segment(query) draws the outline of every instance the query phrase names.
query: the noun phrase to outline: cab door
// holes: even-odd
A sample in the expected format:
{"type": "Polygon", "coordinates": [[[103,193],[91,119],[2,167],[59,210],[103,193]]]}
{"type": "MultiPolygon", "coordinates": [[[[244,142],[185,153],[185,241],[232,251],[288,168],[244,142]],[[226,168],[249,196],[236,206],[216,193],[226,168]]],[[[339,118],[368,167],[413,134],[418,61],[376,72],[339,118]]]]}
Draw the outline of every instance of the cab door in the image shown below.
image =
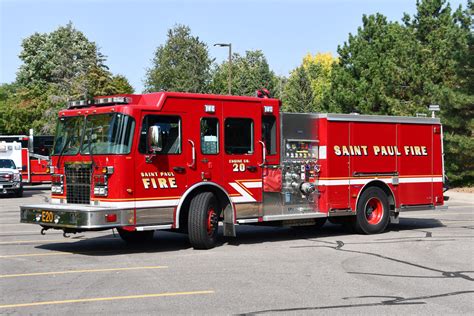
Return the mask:
{"type": "Polygon", "coordinates": [[[235,206],[237,219],[253,217],[257,217],[261,208],[262,196],[262,172],[264,143],[261,141],[262,137],[262,111],[260,103],[231,101],[224,101],[223,110],[222,127],[222,131],[224,139],[223,162],[222,172],[223,176],[223,181],[228,191],[235,206]]]}
{"type": "Polygon", "coordinates": [[[188,186],[191,186],[198,182],[207,181],[213,182],[222,185],[222,153],[223,149],[222,144],[222,101],[214,100],[196,99],[191,101],[188,112],[189,118],[189,124],[186,130],[191,134],[188,139],[184,140],[188,143],[184,146],[190,146],[192,151],[194,147],[194,160],[192,153],[188,160],[190,160],[187,176],[188,186]]]}
{"type": "Polygon", "coordinates": [[[183,141],[187,136],[183,127],[186,123],[186,117],[180,113],[148,112],[142,112],[140,124],[138,151],[135,167],[135,195],[136,225],[157,224],[173,224],[174,209],[177,205],[180,197],[183,193],[186,186],[186,150],[183,141]],[[158,126],[160,130],[160,135],[162,142],[162,148],[160,152],[151,153],[148,148],[147,141],[147,135],[150,126],[158,126]]]}

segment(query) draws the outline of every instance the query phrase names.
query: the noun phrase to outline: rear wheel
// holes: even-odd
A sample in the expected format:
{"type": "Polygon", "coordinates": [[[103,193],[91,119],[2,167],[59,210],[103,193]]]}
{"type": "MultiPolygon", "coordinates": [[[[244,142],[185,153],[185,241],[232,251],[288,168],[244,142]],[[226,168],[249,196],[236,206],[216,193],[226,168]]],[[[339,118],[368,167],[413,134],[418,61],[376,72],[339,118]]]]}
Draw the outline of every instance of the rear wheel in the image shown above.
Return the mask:
{"type": "Polygon", "coordinates": [[[383,232],[389,223],[389,204],[387,195],[383,190],[377,187],[371,187],[364,191],[360,197],[357,207],[356,222],[355,220],[354,227],[358,233],[369,234],[375,234],[383,232]]]}
{"type": "Polygon", "coordinates": [[[142,231],[128,231],[120,228],[116,228],[122,240],[128,243],[135,244],[151,242],[153,239],[154,234],[154,230],[142,231]]]}
{"type": "Polygon", "coordinates": [[[203,192],[196,195],[192,200],[190,204],[188,226],[188,234],[191,245],[196,249],[209,249],[215,247],[217,239],[219,217],[220,215],[220,209],[216,198],[212,192],[203,192]]]}

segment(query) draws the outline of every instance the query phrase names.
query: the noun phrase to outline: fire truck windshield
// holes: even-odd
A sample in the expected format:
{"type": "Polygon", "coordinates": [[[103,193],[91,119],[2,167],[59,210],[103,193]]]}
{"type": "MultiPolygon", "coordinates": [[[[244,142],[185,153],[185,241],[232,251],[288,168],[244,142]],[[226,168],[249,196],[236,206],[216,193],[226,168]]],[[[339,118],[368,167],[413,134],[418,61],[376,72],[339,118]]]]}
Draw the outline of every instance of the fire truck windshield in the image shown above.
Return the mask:
{"type": "Polygon", "coordinates": [[[56,134],[53,149],[53,155],[74,155],[78,153],[80,147],[83,130],[84,120],[84,116],[78,116],[74,117],[60,117],[56,130],[56,134]]]}
{"type": "Polygon", "coordinates": [[[81,154],[129,154],[131,149],[135,122],[132,117],[118,113],[109,113],[107,114],[90,115],[86,119],[84,134],[81,150],[81,154]]]}
{"type": "Polygon", "coordinates": [[[53,155],[75,155],[79,153],[86,155],[107,154],[125,154],[130,153],[132,142],[135,122],[132,117],[118,113],[108,113],[104,114],[90,115],[86,117],[82,116],[70,117],[61,117],[57,127],[53,151],[53,155]]]}

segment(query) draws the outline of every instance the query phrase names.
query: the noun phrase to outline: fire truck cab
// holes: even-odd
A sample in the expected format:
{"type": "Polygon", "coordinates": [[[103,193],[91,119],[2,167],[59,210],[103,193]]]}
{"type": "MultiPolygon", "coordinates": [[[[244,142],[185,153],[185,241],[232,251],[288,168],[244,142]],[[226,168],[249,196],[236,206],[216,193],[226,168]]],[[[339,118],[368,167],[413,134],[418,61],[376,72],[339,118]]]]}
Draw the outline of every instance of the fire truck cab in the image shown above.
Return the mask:
{"type": "Polygon", "coordinates": [[[279,99],[160,92],[140,95],[118,95],[71,103],[69,108],[60,112],[52,157],[52,195],[50,204],[21,206],[21,222],[39,224],[45,229],[53,228],[73,232],[116,228],[124,241],[139,242],[152,238],[154,230],[167,229],[187,232],[194,248],[211,248],[215,246],[219,222],[223,223],[223,235],[236,236],[235,226],[241,224],[308,225],[321,226],[328,219],[334,223],[350,223],[360,233],[370,234],[383,232],[390,221],[396,223],[400,211],[443,207],[443,178],[442,129],[439,119],[341,114],[305,114],[281,113],[279,99]]]}

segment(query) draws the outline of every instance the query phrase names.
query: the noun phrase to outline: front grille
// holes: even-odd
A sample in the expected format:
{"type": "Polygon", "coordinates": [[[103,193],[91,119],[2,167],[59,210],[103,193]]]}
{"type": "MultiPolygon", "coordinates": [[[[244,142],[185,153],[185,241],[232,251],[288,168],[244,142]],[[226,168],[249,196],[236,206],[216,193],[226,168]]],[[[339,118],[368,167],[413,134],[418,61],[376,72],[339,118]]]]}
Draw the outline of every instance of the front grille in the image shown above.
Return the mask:
{"type": "Polygon", "coordinates": [[[65,176],[67,197],[67,203],[82,204],[90,204],[91,182],[92,164],[67,164],[65,167],[65,176]]]}

